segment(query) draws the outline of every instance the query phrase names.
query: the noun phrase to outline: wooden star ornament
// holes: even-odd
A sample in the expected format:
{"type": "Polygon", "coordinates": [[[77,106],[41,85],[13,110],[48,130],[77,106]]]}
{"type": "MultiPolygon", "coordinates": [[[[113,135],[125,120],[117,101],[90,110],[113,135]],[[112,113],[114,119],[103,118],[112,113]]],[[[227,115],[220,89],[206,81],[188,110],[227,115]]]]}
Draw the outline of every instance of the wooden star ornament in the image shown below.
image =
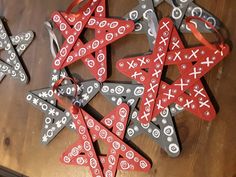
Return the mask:
{"type": "Polygon", "coordinates": [[[129,114],[129,109],[128,105],[123,103],[115,108],[112,112],[105,117],[99,122],[82,109],[79,109],[78,114],[73,114],[74,122],[76,126],[76,130],[79,136],[79,140],[74,144],[68,148],[61,158],[61,161],[66,164],[84,166],[89,166],[91,172],[93,177],[115,177],[117,169],[126,170],[135,170],[145,172],[149,171],[151,167],[150,163],[143,157],[124,142],[123,139],[124,137],[129,114]],[[108,146],[108,154],[105,156],[101,156],[97,155],[96,150],[92,144],[99,139],[105,142],[108,146]]]}
{"type": "Polygon", "coordinates": [[[88,66],[89,70],[98,81],[101,82],[105,81],[107,77],[106,54],[106,46],[125,36],[133,31],[134,27],[133,21],[129,21],[110,18],[105,18],[105,0],[89,0],[84,7],[75,14],[63,12],[54,12],[52,15],[52,19],[64,37],[66,39],[57,55],[55,60],[53,64],[53,68],[58,70],[63,68],[81,59],[85,65],[88,66]],[[81,33],[87,28],[95,30],[95,37],[89,41],[83,44],[81,37],[81,33]]]}
{"type": "Polygon", "coordinates": [[[201,79],[205,74],[228,55],[229,51],[228,45],[224,46],[221,51],[210,48],[206,46],[202,46],[184,49],[173,50],[178,44],[173,45],[172,41],[176,42],[181,40],[171,19],[167,18],[163,18],[160,22],[157,36],[153,53],[149,55],[130,58],[126,59],[122,59],[117,62],[117,69],[130,78],[135,80],[139,83],[143,84],[145,88],[144,94],[140,105],[139,120],[141,123],[145,124],[149,122],[164,109],[171,104],[176,103],[204,120],[212,120],[215,116],[215,111],[213,107],[209,105],[207,101],[197,100],[197,96],[202,97],[200,92],[203,91],[193,85],[201,79]],[[173,84],[169,85],[160,80],[161,78],[164,65],[176,64],[178,65],[188,63],[192,65],[182,71],[181,75],[173,84]],[[186,93],[189,88],[196,91],[195,97],[186,93]]]}
{"type": "Polygon", "coordinates": [[[10,75],[12,78],[16,79],[25,84],[28,83],[29,79],[23,67],[21,62],[20,57],[31,43],[34,37],[34,33],[31,31],[29,31],[25,33],[19,33],[18,35],[10,36],[9,35],[7,31],[6,32],[5,24],[1,18],[0,21],[0,49],[4,49],[5,53],[4,60],[0,60],[0,80],[1,82],[6,75],[10,75]]]}

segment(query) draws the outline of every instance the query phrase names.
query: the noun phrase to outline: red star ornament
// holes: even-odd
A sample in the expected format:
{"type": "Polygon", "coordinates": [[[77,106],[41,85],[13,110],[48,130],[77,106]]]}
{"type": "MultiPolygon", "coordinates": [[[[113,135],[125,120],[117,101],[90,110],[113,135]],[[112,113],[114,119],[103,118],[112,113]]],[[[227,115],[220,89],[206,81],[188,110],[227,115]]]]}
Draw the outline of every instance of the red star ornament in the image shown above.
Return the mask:
{"type": "Polygon", "coordinates": [[[196,47],[184,49],[180,41],[181,41],[172,21],[168,18],[165,18],[160,21],[160,24],[153,54],[149,55],[119,60],[117,63],[118,70],[130,78],[135,80],[139,83],[144,84],[145,90],[140,106],[139,121],[144,124],[150,122],[152,118],[159,114],[164,108],[175,102],[186,109],[204,120],[210,120],[215,116],[215,112],[211,103],[207,104],[209,102],[209,98],[204,90],[202,90],[203,86],[199,82],[200,78],[202,77],[229,53],[229,48],[227,45],[220,51],[215,51],[205,46],[196,47]],[[182,75],[171,86],[161,81],[161,76],[164,65],[169,65],[171,64],[175,64],[182,67],[181,72],[182,75]],[[199,95],[205,95],[207,102],[202,100],[198,100],[199,95]],[[190,89],[190,95],[184,92],[190,89]],[[177,45],[179,49],[174,50],[177,45]],[[196,62],[194,65],[191,63],[196,62]],[[188,64],[188,69],[186,64],[186,63],[188,64]]]}
{"type": "Polygon", "coordinates": [[[129,109],[128,105],[124,103],[120,105],[107,116],[101,120],[101,123],[100,123],[87,113],[81,109],[78,115],[74,115],[74,122],[76,126],[77,131],[81,137],[76,143],[69,147],[63,155],[61,159],[63,163],[72,165],[89,166],[93,175],[96,176],[115,177],[117,169],[126,170],[148,171],[151,167],[150,163],[144,158],[122,141],[124,137],[129,114],[129,109]],[[105,142],[109,146],[108,150],[108,154],[105,156],[99,156],[100,162],[98,160],[94,160],[93,155],[95,151],[92,143],[98,140],[99,139],[105,142]],[[99,169],[103,169],[103,174],[95,167],[99,167],[99,169]],[[91,135],[91,139],[89,140],[87,134],[91,135]],[[107,129],[112,129],[112,132],[111,132],[107,129]],[[81,155],[81,153],[85,153],[85,155],[81,155]],[[101,161],[102,167],[99,165],[101,161]]]}
{"type": "Polygon", "coordinates": [[[106,18],[105,15],[106,8],[105,5],[105,0],[90,0],[76,15],[72,14],[68,14],[63,12],[54,12],[52,15],[52,19],[64,37],[66,39],[57,55],[53,64],[53,68],[58,70],[63,68],[79,60],[82,60],[84,64],[88,67],[93,76],[99,81],[102,82],[106,80],[107,76],[106,50],[106,46],[125,36],[133,31],[134,27],[134,22],[132,21],[121,20],[110,18],[106,18]],[[91,40],[84,44],[80,38],[82,31],[86,28],[95,29],[95,38],[91,40]],[[94,58],[93,53],[96,53],[94,58]]]}
{"type": "MultiPolygon", "coordinates": [[[[194,109],[198,110],[199,114],[198,117],[204,120],[209,121],[210,121],[215,118],[216,114],[216,112],[212,103],[203,85],[201,80],[197,80],[195,84],[188,89],[189,93],[189,95],[193,98],[189,100],[186,99],[182,104],[183,108],[188,108],[192,107],[194,109]],[[195,105],[195,101],[199,102],[195,105]]],[[[186,55],[180,53],[182,52],[176,50],[185,48],[178,33],[176,29],[175,28],[173,29],[172,38],[169,47],[169,51],[167,56],[167,60],[164,65],[172,65],[176,64],[180,72],[180,74],[183,74],[185,70],[192,67],[193,65],[191,61],[187,62],[186,60],[182,62],[183,58],[188,58],[189,61],[193,58],[198,58],[201,52],[203,52],[198,49],[194,50],[191,50],[191,55],[185,54],[186,55]]],[[[164,84],[161,88],[164,91],[166,87],[164,84]]],[[[156,115],[156,110],[154,110],[154,115],[156,115]]],[[[169,93],[163,93],[168,96],[169,93]]],[[[180,101],[182,100],[180,97],[180,101]]],[[[162,93],[161,89],[160,92],[162,93]]],[[[198,73],[197,70],[196,73],[198,73]]]]}

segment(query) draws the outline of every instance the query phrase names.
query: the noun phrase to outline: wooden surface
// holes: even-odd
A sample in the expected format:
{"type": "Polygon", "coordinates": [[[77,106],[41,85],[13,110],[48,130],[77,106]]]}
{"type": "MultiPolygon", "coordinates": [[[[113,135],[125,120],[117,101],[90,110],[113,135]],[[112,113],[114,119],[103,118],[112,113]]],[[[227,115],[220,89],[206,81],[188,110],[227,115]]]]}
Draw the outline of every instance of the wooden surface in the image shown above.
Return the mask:
{"type": "MultiPolygon", "coordinates": [[[[27,67],[31,77],[31,82],[25,86],[14,80],[8,77],[0,84],[0,165],[10,168],[31,177],[90,177],[89,169],[82,167],[75,167],[63,166],[58,160],[65,147],[76,140],[76,135],[72,132],[64,129],[50,145],[44,146],[40,144],[40,134],[43,118],[43,114],[25,102],[25,96],[27,91],[48,86],[52,58],[49,49],[49,40],[48,35],[42,23],[49,18],[52,11],[57,10],[64,10],[71,0],[0,0],[0,15],[4,16],[8,21],[8,25],[13,35],[30,29],[34,31],[37,37],[23,56],[24,61],[27,67]]],[[[177,127],[182,145],[182,154],[177,158],[173,159],[169,157],[149,138],[145,135],[137,137],[134,141],[153,161],[153,166],[150,172],[146,174],[142,173],[134,173],[118,172],[117,177],[220,177],[236,177],[236,118],[235,114],[236,106],[236,51],[234,47],[230,56],[207,75],[206,80],[220,108],[219,112],[215,120],[209,123],[200,120],[189,113],[185,112],[175,118],[177,127]]],[[[145,36],[139,35],[130,35],[111,45],[112,76],[108,79],[115,81],[126,81],[127,78],[119,74],[114,65],[117,60],[125,56],[144,52],[148,50],[148,45],[145,36]]],[[[236,26],[235,22],[236,14],[236,0],[195,0],[196,3],[207,9],[220,18],[224,23],[226,28],[229,32],[229,37],[232,42],[236,41],[236,26]]],[[[138,2],[135,0],[109,0],[109,12],[110,16],[122,16],[138,2]]],[[[91,103],[102,115],[106,115],[113,108],[109,102],[104,99],[100,94],[91,103]]],[[[78,73],[84,79],[92,78],[81,62],[79,62],[71,67],[71,71],[78,73]]],[[[169,8],[165,4],[160,10],[164,12],[169,8]]],[[[196,43],[191,37],[187,37],[189,43],[196,43]]],[[[169,73],[170,76],[175,74],[175,70],[173,67],[169,73]]]]}

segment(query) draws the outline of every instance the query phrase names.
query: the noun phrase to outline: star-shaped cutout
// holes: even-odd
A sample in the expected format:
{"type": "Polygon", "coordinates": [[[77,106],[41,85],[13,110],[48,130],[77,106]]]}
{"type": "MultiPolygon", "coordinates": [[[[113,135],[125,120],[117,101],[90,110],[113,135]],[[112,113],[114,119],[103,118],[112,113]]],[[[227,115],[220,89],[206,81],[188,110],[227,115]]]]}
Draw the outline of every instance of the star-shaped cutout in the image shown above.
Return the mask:
{"type": "Polygon", "coordinates": [[[34,37],[34,33],[31,31],[29,31],[25,33],[21,33],[17,35],[13,36],[9,36],[4,25],[4,23],[2,19],[0,19],[0,49],[4,49],[6,53],[5,57],[5,61],[1,60],[0,61],[0,81],[2,81],[5,76],[5,75],[9,75],[23,83],[27,83],[28,81],[28,77],[23,67],[19,58],[30,44],[32,41],[34,37]],[[15,46],[17,47],[15,49],[14,45],[15,46]]]}
{"type": "MultiPolygon", "coordinates": [[[[215,51],[205,46],[196,47],[184,49],[173,50],[174,47],[172,41],[181,40],[171,19],[167,18],[163,18],[160,23],[153,53],[149,55],[130,58],[126,59],[122,59],[117,62],[117,69],[124,74],[129,77],[144,85],[145,89],[144,94],[141,101],[139,115],[139,121],[144,124],[149,123],[155,116],[160,114],[161,111],[174,102],[203,119],[210,120],[215,117],[215,112],[214,108],[205,102],[199,105],[200,102],[196,98],[185,93],[189,89],[191,90],[194,84],[200,80],[209,70],[229,54],[229,48],[227,45],[220,51],[215,51]],[[192,65],[193,62],[197,62],[194,65],[188,68],[181,73],[182,75],[171,85],[161,82],[161,78],[164,65],[176,64],[178,65],[187,63],[192,65]],[[174,51],[167,51],[172,50],[174,51]]],[[[196,91],[200,92],[199,88],[195,88],[196,91]]]]}
{"type": "Polygon", "coordinates": [[[61,161],[66,164],[76,165],[83,166],[89,166],[92,174],[92,176],[108,176],[115,177],[117,169],[126,170],[136,170],[146,172],[150,170],[151,166],[149,162],[137,152],[130,147],[122,141],[124,137],[129,114],[129,106],[123,103],[115,108],[112,112],[105,117],[99,122],[82,109],[80,109],[78,114],[73,115],[74,122],[76,126],[76,130],[80,137],[78,141],[67,149],[63,155],[61,161]],[[92,143],[99,139],[105,142],[108,146],[108,152],[106,156],[98,156],[92,143]],[[108,130],[112,128],[112,131],[108,130]]]}
{"type": "Polygon", "coordinates": [[[146,124],[141,124],[137,119],[138,111],[136,107],[139,100],[142,96],[144,92],[144,87],[139,84],[132,84],[110,83],[103,83],[101,90],[101,94],[103,95],[110,101],[115,105],[121,105],[122,103],[126,103],[130,106],[130,110],[129,121],[127,128],[126,136],[125,136],[127,140],[131,140],[135,137],[143,133],[145,133],[153,139],[156,143],[160,145],[163,150],[167,152],[169,156],[175,157],[180,154],[180,148],[177,137],[175,128],[173,122],[172,117],[182,111],[184,109],[176,104],[171,105],[170,107],[165,109],[160,115],[154,118],[150,123],[146,124]]]}
{"type": "Polygon", "coordinates": [[[76,16],[73,14],[69,14],[61,12],[53,12],[52,19],[64,37],[66,39],[57,55],[54,63],[53,64],[53,68],[60,69],[65,67],[81,59],[85,65],[89,67],[90,71],[96,79],[100,82],[105,81],[107,77],[106,54],[106,46],[132,32],[134,28],[134,24],[133,21],[128,21],[109,18],[105,18],[105,0],[99,0],[94,2],[90,1],[88,2],[86,7],[79,11],[76,16]],[[82,31],[86,28],[95,29],[95,38],[91,40],[84,44],[80,38],[82,31]],[[96,53],[94,58],[93,53],[96,53]]]}

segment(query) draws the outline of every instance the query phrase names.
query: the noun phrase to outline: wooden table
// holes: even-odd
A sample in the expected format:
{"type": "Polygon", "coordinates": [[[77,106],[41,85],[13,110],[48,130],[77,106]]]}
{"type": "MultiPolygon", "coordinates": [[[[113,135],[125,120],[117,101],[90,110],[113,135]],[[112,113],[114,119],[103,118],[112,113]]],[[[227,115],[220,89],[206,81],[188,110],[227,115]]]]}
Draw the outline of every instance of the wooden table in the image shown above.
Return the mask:
{"type": "MultiPolygon", "coordinates": [[[[26,93],[31,90],[48,86],[52,58],[49,49],[49,39],[48,34],[44,27],[43,22],[49,18],[52,11],[57,10],[64,10],[71,0],[0,0],[0,12],[8,21],[8,25],[13,35],[30,29],[36,33],[36,39],[23,56],[24,63],[27,67],[31,77],[31,82],[25,86],[7,76],[0,86],[0,165],[7,167],[31,177],[90,177],[89,169],[82,167],[70,167],[62,165],[58,160],[65,147],[76,140],[76,134],[68,130],[64,129],[50,145],[44,146],[40,144],[40,134],[43,118],[43,114],[27,103],[25,99],[26,93]]],[[[215,120],[211,122],[205,122],[199,119],[187,112],[178,115],[175,119],[182,147],[182,154],[177,158],[172,159],[156,144],[148,137],[144,134],[133,140],[153,161],[153,166],[150,172],[146,174],[142,173],[138,173],[118,172],[117,177],[221,177],[236,177],[236,122],[234,110],[236,110],[236,61],[234,56],[236,56],[236,50],[233,48],[230,56],[207,75],[206,80],[220,108],[217,116],[215,120]]],[[[126,56],[144,52],[148,50],[147,38],[143,35],[130,35],[111,45],[111,61],[110,68],[112,71],[112,75],[108,80],[115,81],[127,81],[127,78],[119,73],[115,68],[115,63],[118,59],[126,56]]],[[[228,38],[232,47],[236,37],[236,26],[235,22],[236,14],[236,0],[196,0],[196,3],[207,9],[217,16],[223,21],[228,32],[228,38]]],[[[109,0],[109,16],[122,16],[138,2],[135,0],[109,0]]],[[[92,101],[90,105],[95,107],[102,115],[105,115],[114,108],[100,94],[92,101]]],[[[87,69],[80,61],[69,68],[72,72],[76,72],[84,79],[88,79],[92,78],[87,69]]],[[[190,45],[198,43],[191,36],[187,36],[187,40],[190,45]]],[[[163,5],[161,9],[165,17],[168,7],[168,5],[163,5]]],[[[172,67],[168,73],[170,77],[174,76],[176,70],[172,67]]]]}

